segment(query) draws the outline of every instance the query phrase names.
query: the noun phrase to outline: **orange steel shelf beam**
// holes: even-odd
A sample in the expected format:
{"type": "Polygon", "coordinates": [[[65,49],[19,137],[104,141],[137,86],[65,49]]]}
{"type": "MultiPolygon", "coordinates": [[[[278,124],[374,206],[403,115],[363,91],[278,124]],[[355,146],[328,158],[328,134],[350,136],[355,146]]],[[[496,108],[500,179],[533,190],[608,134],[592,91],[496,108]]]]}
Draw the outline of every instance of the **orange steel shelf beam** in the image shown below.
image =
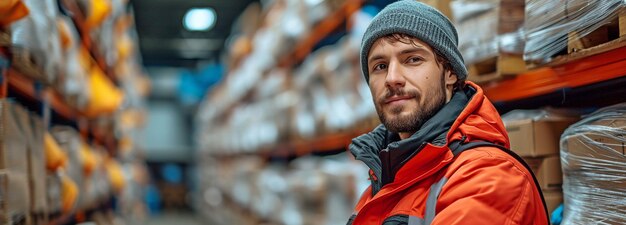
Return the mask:
{"type": "Polygon", "coordinates": [[[514,78],[483,87],[486,96],[493,102],[503,102],[528,98],[551,93],[566,88],[572,88],[579,87],[626,76],[626,47],[622,47],[613,50],[580,59],[561,65],[551,67],[541,68],[521,74],[514,78]]]}
{"type": "MultiPolygon", "coordinates": [[[[76,121],[85,118],[84,115],[72,107],[66,104],[59,93],[50,88],[42,89],[41,95],[37,96],[33,81],[11,68],[10,68],[7,73],[9,91],[14,91],[31,99],[42,103],[44,98],[48,100],[53,111],[54,111],[66,120],[76,121]]],[[[114,140],[104,134],[98,133],[88,129],[86,124],[87,127],[81,128],[81,132],[84,138],[90,132],[93,136],[93,140],[102,145],[105,146],[110,153],[115,153],[116,149],[114,140]]]]}
{"type": "MultiPolygon", "coordinates": [[[[353,138],[370,131],[375,127],[371,128],[363,128],[329,134],[307,140],[299,140],[287,142],[262,151],[259,154],[266,158],[275,157],[288,157],[293,156],[297,157],[313,153],[321,153],[335,151],[342,149],[347,149],[353,138]]],[[[216,154],[219,156],[229,156],[234,154],[216,154]]]]}
{"type": "Polygon", "coordinates": [[[49,102],[53,110],[66,119],[70,120],[74,120],[80,115],[77,111],[68,105],[64,102],[59,94],[51,89],[46,89],[42,90],[41,96],[37,96],[34,84],[32,80],[22,75],[18,72],[11,68],[7,73],[8,82],[8,86],[11,91],[15,91],[33,100],[39,101],[43,101],[43,97],[50,101],[49,102]]]}

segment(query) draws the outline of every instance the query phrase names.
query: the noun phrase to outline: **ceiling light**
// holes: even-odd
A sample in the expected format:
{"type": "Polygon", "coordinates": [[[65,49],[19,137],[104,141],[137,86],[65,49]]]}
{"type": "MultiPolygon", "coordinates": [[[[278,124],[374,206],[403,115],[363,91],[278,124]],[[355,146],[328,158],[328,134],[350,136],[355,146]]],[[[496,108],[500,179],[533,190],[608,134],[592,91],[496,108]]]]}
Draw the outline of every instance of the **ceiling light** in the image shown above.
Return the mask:
{"type": "Polygon", "coordinates": [[[208,30],[214,26],[217,18],[215,10],[211,8],[192,8],[185,14],[183,23],[184,27],[188,30],[195,31],[204,31],[208,30]]]}

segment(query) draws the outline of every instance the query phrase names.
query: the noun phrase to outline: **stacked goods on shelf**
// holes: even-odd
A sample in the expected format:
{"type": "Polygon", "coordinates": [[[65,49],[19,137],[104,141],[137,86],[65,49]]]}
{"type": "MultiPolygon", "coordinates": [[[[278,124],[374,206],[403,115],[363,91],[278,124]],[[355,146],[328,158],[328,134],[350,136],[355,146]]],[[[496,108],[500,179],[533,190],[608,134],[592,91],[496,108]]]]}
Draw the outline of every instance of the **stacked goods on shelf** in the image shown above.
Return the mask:
{"type": "Polygon", "coordinates": [[[359,69],[356,65],[358,51],[351,39],[345,38],[335,45],[325,47],[311,54],[299,69],[294,74],[292,86],[293,91],[299,94],[302,101],[292,107],[291,140],[306,140],[311,138],[353,129],[362,122],[370,118],[374,113],[374,108],[371,102],[371,95],[367,86],[363,79],[359,69]]]}
{"type": "Polygon", "coordinates": [[[13,67],[32,79],[40,81],[45,84],[51,84],[63,74],[62,70],[63,60],[61,49],[60,38],[56,23],[56,19],[59,13],[56,0],[23,0],[29,12],[28,15],[10,25],[10,31],[12,40],[11,47],[13,67]]]}
{"type": "Polygon", "coordinates": [[[626,193],[626,155],[624,151],[626,131],[626,104],[621,104],[611,106],[598,110],[567,129],[561,138],[561,161],[563,166],[565,202],[563,224],[592,224],[600,222],[604,224],[626,224],[626,209],[624,205],[624,193],[626,193]]]}
{"type": "Polygon", "coordinates": [[[5,100],[1,100],[0,103],[0,139],[0,190],[2,201],[0,204],[0,223],[5,224],[11,224],[30,223],[31,202],[29,168],[29,163],[28,152],[30,138],[23,132],[28,124],[22,124],[21,114],[23,110],[18,108],[15,104],[5,100]]]}
{"type": "Polygon", "coordinates": [[[541,65],[550,62],[558,64],[623,46],[623,37],[626,33],[626,15],[624,10],[625,2],[620,0],[595,1],[589,0],[569,0],[565,1],[549,0],[526,0],[526,19],[524,25],[526,44],[524,51],[524,58],[531,64],[541,65]],[[556,57],[564,52],[570,55],[560,57],[556,57]]]}
{"type": "Polygon", "coordinates": [[[97,202],[101,202],[106,196],[98,196],[97,192],[106,194],[109,188],[107,183],[95,185],[91,183],[94,176],[95,180],[106,181],[106,176],[100,173],[102,158],[101,154],[95,152],[83,142],[78,132],[69,127],[53,127],[51,133],[61,148],[68,157],[65,169],[68,176],[77,183],[78,193],[77,208],[92,208],[97,202]],[[95,189],[105,189],[101,191],[95,189]]]}
{"type": "Polygon", "coordinates": [[[126,4],[124,0],[104,1],[77,1],[71,0],[59,2],[52,0],[39,1],[27,0],[23,2],[29,11],[28,15],[7,27],[11,40],[9,51],[12,58],[12,69],[36,82],[44,84],[59,93],[65,103],[83,115],[92,118],[104,115],[110,115],[117,111],[129,97],[127,92],[137,92],[133,95],[145,96],[147,89],[147,81],[142,71],[136,50],[136,35],[134,31],[132,13],[127,10],[126,4]],[[58,11],[59,7],[65,9],[63,13],[58,11]],[[121,87],[116,86],[116,81],[121,87]]]}
{"type": "Polygon", "coordinates": [[[267,164],[258,158],[252,157],[240,157],[227,160],[211,158],[204,158],[200,165],[200,193],[203,198],[198,198],[198,203],[203,212],[215,220],[220,221],[224,224],[257,224],[262,221],[271,224],[341,224],[346,222],[350,213],[360,194],[369,184],[366,177],[367,173],[365,166],[355,161],[350,161],[344,154],[343,158],[333,159],[324,159],[316,157],[302,157],[287,164],[267,164]],[[243,215],[232,214],[232,212],[247,212],[243,215]]]}
{"type": "Polygon", "coordinates": [[[67,213],[79,212],[98,208],[102,204],[108,202],[112,195],[117,195],[121,212],[129,220],[133,219],[131,213],[136,212],[136,208],[141,201],[139,193],[146,182],[146,176],[145,167],[137,157],[128,155],[121,159],[112,158],[111,154],[101,147],[88,145],[76,130],[70,127],[57,126],[52,128],[47,141],[47,158],[58,162],[48,162],[49,168],[48,200],[51,204],[48,208],[50,213],[67,213]]]}
{"type": "Polygon", "coordinates": [[[46,162],[47,174],[46,182],[47,184],[46,200],[48,201],[48,210],[51,214],[61,212],[69,213],[75,203],[77,195],[77,190],[76,183],[68,177],[64,170],[67,163],[67,156],[51,134],[47,130],[44,134],[44,150],[46,162]]]}
{"type": "Polygon", "coordinates": [[[514,110],[502,116],[508,134],[510,139],[510,149],[523,158],[526,163],[530,166],[532,171],[535,175],[544,195],[549,213],[553,211],[563,202],[562,179],[561,164],[559,154],[559,144],[560,136],[567,127],[578,120],[578,116],[571,112],[541,109],[543,110],[514,110]]]}
{"type": "Polygon", "coordinates": [[[15,113],[15,118],[21,130],[21,136],[27,140],[27,145],[25,150],[28,156],[28,170],[30,205],[31,205],[30,212],[34,223],[45,221],[45,217],[47,213],[46,190],[45,176],[46,172],[44,160],[43,141],[43,125],[41,120],[37,117],[32,115],[24,108],[18,105],[14,105],[12,108],[15,113]]]}
{"type": "MultiPolygon", "coordinates": [[[[0,173],[2,177],[0,189],[4,199],[0,205],[0,224],[22,223],[31,224],[63,224],[74,218],[77,222],[95,220],[112,222],[110,211],[103,213],[97,212],[98,218],[85,218],[93,210],[101,210],[104,203],[110,208],[111,198],[115,195],[115,212],[133,225],[144,214],[142,204],[141,193],[147,181],[147,174],[139,147],[132,141],[137,138],[145,117],[145,100],[149,86],[147,77],[142,70],[137,44],[132,11],[127,0],[88,1],[76,0],[19,0],[0,3],[0,58],[10,58],[10,69],[1,71],[3,87],[8,83],[9,96],[27,99],[29,106],[41,104],[42,116],[32,114],[19,106],[1,98],[2,116],[0,123],[1,149],[0,173]],[[76,124],[79,128],[56,126],[47,113],[49,107],[70,124],[76,124]]],[[[3,89],[2,98],[8,95],[3,89]]]]}
{"type": "Polygon", "coordinates": [[[276,143],[284,143],[330,134],[349,129],[372,116],[374,108],[371,104],[370,94],[366,84],[362,80],[358,63],[358,52],[360,37],[357,32],[342,40],[337,44],[320,49],[312,54],[297,68],[287,68],[279,66],[273,59],[282,55],[293,46],[290,42],[279,43],[275,36],[286,35],[279,32],[269,32],[280,27],[283,22],[277,22],[276,18],[283,9],[279,1],[270,6],[262,26],[254,35],[251,52],[232,68],[230,68],[221,84],[212,90],[201,106],[197,118],[201,126],[196,135],[200,148],[211,153],[232,153],[265,150],[275,147],[276,143]]]}
{"type": "MultiPolygon", "coordinates": [[[[294,43],[288,41],[275,45],[276,40],[265,40],[268,35],[282,35],[267,32],[271,27],[271,17],[262,18],[264,26],[255,33],[244,33],[236,42],[229,58],[230,68],[225,80],[213,89],[200,107],[197,118],[201,127],[195,135],[201,150],[198,154],[200,183],[198,207],[202,213],[223,224],[257,224],[261,222],[273,224],[336,224],[345,223],[360,194],[367,185],[366,168],[361,164],[346,158],[332,160],[315,157],[301,157],[286,165],[278,163],[266,163],[264,156],[268,153],[273,156],[303,155],[313,151],[336,150],[348,145],[352,133],[372,128],[377,122],[368,86],[362,79],[358,59],[361,36],[372,17],[366,13],[360,12],[351,17],[352,31],[335,44],[323,47],[311,53],[305,58],[300,55],[304,49],[313,47],[316,34],[294,39],[296,49],[292,50],[294,43]],[[255,152],[247,158],[240,154],[233,158],[228,155],[255,152]],[[282,59],[274,62],[272,56],[282,59]],[[323,140],[313,141],[321,137],[328,137],[323,140]]],[[[361,2],[326,1],[320,4],[341,5],[341,11],[331,7],[333,17],[326,18],[313,28],[316,32],[333,20],[344,20],[347,15],[337,16],[337,12],[349,12],[350,6],[361,2]]],[[[280,1],[269,7],[268,15],[276,15],[280,1]]]]}
{"type": "Polygon", "coordinates": [[[521,28],[524,22],[524,0],[453,0],[450,5],[458,33],[458,46],[468,67],[469,74],[468,79],[475,82],[480,83],[502,78],[503,75],[514,75],[526,71],[526,66],[522,58],[524,43],[521,28]]]}

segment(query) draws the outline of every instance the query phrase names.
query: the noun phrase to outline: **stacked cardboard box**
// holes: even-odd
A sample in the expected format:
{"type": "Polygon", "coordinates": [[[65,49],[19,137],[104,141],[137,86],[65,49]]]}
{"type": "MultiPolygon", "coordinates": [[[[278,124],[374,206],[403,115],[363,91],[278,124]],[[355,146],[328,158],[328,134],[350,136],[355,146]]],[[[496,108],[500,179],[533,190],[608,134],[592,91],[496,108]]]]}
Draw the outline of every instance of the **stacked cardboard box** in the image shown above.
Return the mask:
{"type": "Polygon", "coordinates": [[[571,124],[575,122],[575,119],[564,117],[536,117],[534,113],[529,113],[526,119],[517,118],[513,120],[506,120],[507,116],[505,115],[505,124],[511,143],[511,150],[520,155],[531,168],[537,179],[544,195],[549,213],[558,207],[563,201],[561,163],[559,153],[559,143],[560,137],[564,130],[571,124]]]}
{"type": "Polygon", "coordinates": [[[601,109],[568,128],[563,135],[561,141],[561,149],[564,177],[565,203],[563,224],[596,224],[600,221],[604,224],[626,224],[626,218],[625,196],[626,190],[626,156],[625,152],[626,140],[626,103],[601,109]]]}
{"type": "Polygon", "coordinates": [[[0,100],[0,201],[0,224],[18,224],[30,222],[29,214],[31,203],[29,189],[28,162],[28,140],[23,134],[20,127],[21,126],[19,118],[17,114],[21,113],[21,110],[16,110],[16,105],[6,100],[0,100]]]}
{"type": "Polygon", "coordinates": [[[28,175],[30,201],[30,211],[33,216],[33,222],[38,223],[45,222],[47,214],[46,187],[45,178],[46,170],[44,161],[43,140],[43,133],[44,129],[41,119],[33,115],[26,109],[16,104],[13,108],[16,120],[22,136],[26,141],[27,166],[28,170],[26,171],[28,175]]]}

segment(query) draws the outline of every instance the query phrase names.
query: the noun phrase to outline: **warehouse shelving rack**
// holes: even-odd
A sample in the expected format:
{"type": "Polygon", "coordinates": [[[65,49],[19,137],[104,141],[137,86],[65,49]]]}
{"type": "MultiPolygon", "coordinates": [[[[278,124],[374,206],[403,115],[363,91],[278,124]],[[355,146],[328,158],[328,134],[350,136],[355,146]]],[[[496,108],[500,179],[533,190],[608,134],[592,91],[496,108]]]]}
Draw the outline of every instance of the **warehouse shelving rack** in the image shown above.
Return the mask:
{"type": "MultiPolygon", "coordinates": [[[[76,127],[80,132],[82,137],[104,147],[111,156],[116,156],[118,148],[118,141],[113,131],[99,131],[90,120],[91,119],[113,116],[109,114],[93,116],[89,117],[77,109],[67,104],[60,94],[52,88],[42,84],[41,82],[30,78],[12,67],[10,60],[11,52],[8,46],[0,46],[0,98],[16,97],[20,100],[25,100],[20,103],[35,110],[45,117],[46,112],[50,112],[51,115],[45,124],[68,124],[76,127]],[[59,121],[52,121],[50,118],[58,118],[59,121]]],[[[105,72],[106,77],[116,84],[118,82],[112,71],[106,69],[104,59],[93,46],[95,46],[89,35],[85,35],[88,31],[82,22],[82,18],[77,18],[73,16],[83,16],[76,13],[80,11],[77,5],[71,5],[71,14],[74,22],[79,30],[81,40],[81,44],[95,60],[97,66],[105,72]]],[[[108,210],[113,208],[111,197],[93,208],[78,209],[74,212],[69,213],[57,212],[47,212],[54,216],[46,223],[49,225],[60,225],[84,221],[87,215],[100,211],[108,210]]]]}
{"type": "MultiPolygon", "coordinates": [[[[607,51],[590,55],[579,55],[574,59],[561,62],[557,65],[545,65],[508,79],[482,84],[485,94],[494,104],[501,114],[516,108],[535,108],[553,105],[591,106],[603,100],[602,106],[626,100],[626,71],[626,47],[617,47],[607,51]],[[567,104],[569,100],[576,103],[567,104]],[[582,101],[575,101],[578,97],[582,101]]],[[[345,151],[353,138],[374,128],[373,125],[368,127],[316,137],[309,140],[299,140],[282,143],[254,154],[259,154],[267,158],[292,158],[309,154],[325,154],[345,151]]],[[[347,4],[318,25],[311,36],[305,38],[297,44],[292,53],[282,58],[280,65],[284,67],[293,66],[311,52],[312,47],[339,26],[343,20],[360,6],[360,1],[359,4],[347,4]]]]}

